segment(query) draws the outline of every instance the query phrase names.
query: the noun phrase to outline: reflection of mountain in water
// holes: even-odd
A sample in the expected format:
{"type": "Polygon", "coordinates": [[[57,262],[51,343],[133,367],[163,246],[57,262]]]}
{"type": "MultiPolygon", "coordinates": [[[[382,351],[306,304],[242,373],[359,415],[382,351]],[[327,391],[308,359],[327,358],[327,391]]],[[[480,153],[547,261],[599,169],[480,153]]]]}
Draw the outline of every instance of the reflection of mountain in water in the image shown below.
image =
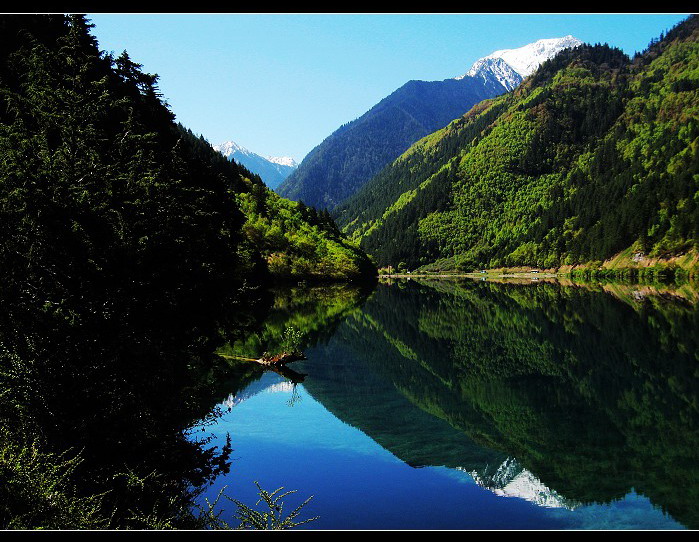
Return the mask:
{"type": "Polygon", "coordinates": [[[699,518],[692,504],[699,495],[699,413],[699,382],[695,372],[699,335],[699,310],[655,295],[628,304],[603,291],[541,283],[529,286],[481,282],[416,284],[381,285],[361,309],[350,314],[330,340],[314,349],[300,369],[309,374],[304,387],[340,419],[357,427],[411,466],[440,465],[472,471],[477,482],[504,495],[516,494],[542,504],[572,507],[586,503],[605,503],[622,498],[633,489],[688,526],[699,526],[699,518]],[[483,474],[484,465],[504,465],[502,474],[513,468],[510,457],[523,469],[506,481],[483,474]],[[681,496],[675,488],[686,487],[681,496]]]}
{"type": "MultiPolygon", "coordinates": [[[[571,510],[579,507],[581,503],[567,499],[545,485],[534,475],[529,471],[521,466],[515,458],[507,458],[493,473],[488,474],[486,468],[481,472],[475,470],[468,472],[478,485],[500,496],[507,497],[516,497],[524,499],[540,506],[551,508],[564,508],[571,510]]],[[[460,470],[464,468],[456,467],[460,470]]]]}
{"type": "MultiPolygon", "coordinates": [[[[415,406],[394,384],[381,368],[370,362],[367,356],[358,352],[346,334],[355,320],[350,319],[338,329],[338,334],[327,345],[323,345],[309,352],[309,360],[299,366],[310,375],[304,383],[304,388],[327,409],[344,422],[359,429],[404,462],[414,467],[437,465],[453,468],[464,465],[477,468],[487,463],[500,463],[505,457],[501,454],[476,444],[471,437],[453,428],[449,423],[415,406]]],[[[402,359],[385,350],[373,353],[391,369],[391,362],[400,363],[402,359]]],[[[351,334],[349,338],[360,340],[361,337],[351,334]]]]}

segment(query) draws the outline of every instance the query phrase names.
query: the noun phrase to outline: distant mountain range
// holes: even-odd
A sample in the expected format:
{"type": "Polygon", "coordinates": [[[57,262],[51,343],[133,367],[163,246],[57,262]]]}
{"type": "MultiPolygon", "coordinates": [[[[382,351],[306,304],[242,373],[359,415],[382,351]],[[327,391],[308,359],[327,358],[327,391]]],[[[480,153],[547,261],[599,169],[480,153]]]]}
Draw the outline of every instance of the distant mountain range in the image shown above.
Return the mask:
{"type": "Polygon", "coordinates": [[[218,145],[214,145],[214,149],[222,154],[226,157],[242,165],[253,173],[258,174],[269,188],[275,189],[281,183],[296,169],[298,165],[293,158],[287,157],[263,157],[241,146],[233,141],[228,141],[218,145]]]}
{"type": "Polygon", "coordinates": [[[582,43],[571,35],[562,38],[544,39],[517,49],[497,51],[477,61],[465,75],[441,81],[410,81],[385,98],[359,118],[339,128],[306,156],[299,166],[277,189],[279,194],[290,199],[303,201],[312,206],[331,209],[355,193],[384,167],[403,153],[413,143],[465,113],[475,104],[485,99],[494,97],[513,89],[540,64],[564,48],[582,43]]]}

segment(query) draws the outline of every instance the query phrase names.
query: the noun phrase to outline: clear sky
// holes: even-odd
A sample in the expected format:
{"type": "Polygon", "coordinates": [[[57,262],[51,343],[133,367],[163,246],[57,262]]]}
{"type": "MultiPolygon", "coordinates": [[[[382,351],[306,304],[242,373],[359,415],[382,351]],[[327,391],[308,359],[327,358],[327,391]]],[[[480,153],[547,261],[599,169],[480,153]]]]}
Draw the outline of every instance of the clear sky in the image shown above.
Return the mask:
{"type": "Polygon", "coordinates": [[[299,161],[340,125],[355,119],[410,79],[441,80],[464,74],[474,61],[498,49],[515,48],[542,38],[560,37],[570,34],[588,43],[608,43],[631,55],[646,48],[650,40],[686,17],[682,14],[359,14],[127,14],[90,13],[101,49],[119,54],[126,49],[134,61],[142,64],[145,71],[159,74],[161,91],[179,121],[214,144],[231,139],[262,156],[290,156],[299,161]]]}

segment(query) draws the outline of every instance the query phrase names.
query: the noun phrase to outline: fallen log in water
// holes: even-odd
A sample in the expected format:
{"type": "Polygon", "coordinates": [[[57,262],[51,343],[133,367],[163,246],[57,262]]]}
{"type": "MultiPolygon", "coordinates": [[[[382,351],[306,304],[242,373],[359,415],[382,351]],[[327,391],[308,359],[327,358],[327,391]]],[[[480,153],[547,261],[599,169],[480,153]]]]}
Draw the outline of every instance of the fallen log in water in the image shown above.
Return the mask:
{"type": "Polygon", "coordinates": [[[274,356],[263,355],[260,359],[256,359],[233,355],[219,354],[222,358],[240,360],[252,362],[267,370],[271,370],[284,377],[294,383],[299,383],[304,381],[307,374],[294,371],[284,365],[292,361],[307,359],[303,353],[296,352],[294,353],[284,353],[274,356]]]}
{"type": "Polygon", "coordinates": [[[256,361],[263,365],[272,365],[277,366],[284,365],[293,361],[302,360],[306,359],[305,355],[300,352],[283,352],[283,353],[271,355],[265,354],[260,358],[256,361]]]}
{"type": "Polygon", "coordinates": [[[256,359],[233,355],[219,354],[225,358],[254,362],[264,366],[273,367],[280,367],[294,361],[307,359],[303,353],[299,352],[283,352],[283,353],[271,355],[266,353],[261,356],[260,358],[256,359]]]}

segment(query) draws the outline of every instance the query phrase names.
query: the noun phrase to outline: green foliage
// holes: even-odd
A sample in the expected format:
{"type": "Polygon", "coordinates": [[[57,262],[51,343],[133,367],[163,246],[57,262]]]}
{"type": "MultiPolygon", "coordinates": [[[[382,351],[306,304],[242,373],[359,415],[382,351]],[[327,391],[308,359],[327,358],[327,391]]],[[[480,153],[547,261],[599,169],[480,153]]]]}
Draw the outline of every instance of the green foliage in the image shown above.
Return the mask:
{"type": "Polygon", "coordinates": [[[281,340],[282,350],[285,352],[300,352],[303,335],[301,331],[292,327],[287,327],[282,335],[281,340]]]}
{"type": "MultiPolygon", "coordinates": [[[[172,114],[160,100],[155,76],[144,73],[125,53],[116,58],[100,53],[83,16],[33,18],[3,15],[0,19],[1,50],[0,67],[0,222],[6,230],[0,242],[0,258],[4,282],[24,284],[27,301],[77,321],[82,316],[109,311],[109,296],[116,292],[152,297],[154,305],[163,308],[185,302],[186,297],[205,299],[215,290],[221,302],[235,305],[248,273],[240,258],[243,216],[236,206],[234,192],[243,188],[239,170],[221,158],[217,163],[213,149],[203,155],[193,136],[174,124],[172,114]]],[[[213,312],[220,303],[207,308],[213,312]]]]}
{"type": "Polygon", "coordinates": [[[108,518],[102,515],[101,505],[102,495],[95,495],[84,497],[79,495],[73,484],[72,477],[81,460],[78,455],[71,457],[66,453],[54,454],[41,452],[36,442],[19,444],[13,441],[7,430],[3,429],[0,435],[0,524],[6,529],[27,529],[40,527],[47,529],[86,529],[103,528],[108,526],[108,518]]]}
{"type": "Polygon", "coordinates": [[[0,260],[5,280],[28,284],[27,293],[35,302],[73,319],[90,312],[104,310],[105,299],[93,299],[95,307],[86,307],[80,296],[84,290],[122,291],[138,297],[154,288],[162,294],[160,305],[183,303],[183,298],[204,299],[215,290],[219,309],[239,304],[242,289],[269,280],[268,267],[274,276],[322,276],[327,270],[334,279],[373,273],[367,256],[344,240],[330,218],[276,196],[254,175],[215,152],[207,142],[174,122],[174,116],[160,98],[156,76],[146,73],[124,52],[118,58],[100,52],[84,16],[0,16],[0,222],[6,230],[0,243],[0,260]],[[261,229],[262,241],[255,243],[254,228],[261,229]]]}
{"type": "Polygon", "coordinates": [[[279,493],[285,488],[281,487],[271,492],[262,489],[257,481],[255,481],[260,497],[256,504],[264,503],[269,511],[258,511],[235,499],[234,501],[237,507],[236,517],[240,522],[240,529],[275,530],[280,530],[289,529],[318,519],[318,517],[313,517],[299,522],[293,521],[300,515],[302,508],[314,497],[311,496],[294,509],[285,518],[283,510],[283,502],[281,499],[297,491],[293,490],[279,493]]]}
{"type": "MultiPolygon", "coordinates": [[[[106,516],[102,501],[105,495],[79,496],[75,486],[75,470],[82,461],[78,455],[68,459],[67,454],[49,454],[40,452],[36,444],[19,446],[7,439],[7,433],[0,435],[0,523],[6,529],[100,529],[113,527],[110,517],[106,516]]],[[[206,500],[206,510],[188,501],[183,505],[174,495],[147,511],[132,508],[128,520],[131,528],[162,530],[176,529],[184,524],[190,528],[207,529],[251,529],[272,530],[289,529],[319,519],[314,517],[301,521],[295,521],[312,496],[306,500],[285,516],[283,498],[297,491],[281,492],[282,487],[270,493],[264,490],[256,483],[260,497],[256,504],[264,501],[270,512],[260,512],[225,494],[225,485],[213,503],[206,500]],[[222,496],[236,504],[237,511],[234,517],[240,521],[235,528],[221,517],[223,510],[215,511],[222,496]]],[[[141,478],[132,471],[120,475],[132,489],[143,491],[146,485],[163,483],[155,471],[141,478]]]]}
{"type": "Polygon", "coordinates": [[[249,190],[238,194],[238,202],[246,218],[243,231],[254,249],[265,258],[269,272],[274,278],[289,280],[307,279],[320,280],[354,280],[370,277],[376,274],[375,268],[364,252],[342,235],[327,211],[318,212],[302,203],[286,200],[260,184],[251,184],[249,190]]]}

